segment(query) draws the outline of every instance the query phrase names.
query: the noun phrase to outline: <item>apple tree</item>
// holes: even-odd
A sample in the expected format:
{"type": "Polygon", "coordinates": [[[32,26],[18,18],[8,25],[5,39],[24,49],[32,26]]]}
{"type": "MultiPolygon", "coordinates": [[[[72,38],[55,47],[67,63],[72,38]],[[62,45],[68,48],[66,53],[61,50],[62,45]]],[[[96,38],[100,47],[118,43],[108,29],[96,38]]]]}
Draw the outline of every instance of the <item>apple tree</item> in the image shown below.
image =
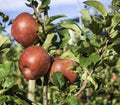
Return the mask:
{"type": "Polygon", "coordinates": [[[29,13],[24,12],[20,14],[11,21],[8,16],[1,12],[0,14],[2,21],[0,24],[0,90],[0,104],[9,105],[17,104],[24,105],[78,105],[120,105],[119,93],[120,89],[120,81],[119,76],[120,68],[120,35],[119,37],[120,21],[119,7],[120,3],[119,0],[112,0],[110,8],[112,10],[109,12],[102,3],[95,0],[87,0],[82,4],[86,7],[80,11],[80,22],[75,21],[67,19],[67,16],[61,14],[53,16],[49,16],[50,6],[50,0],[26,0],[26,7],[34,9],[29,13]],[[4,23],[11,24],[11,35],[2,35],[2,32],[5,31],[4,23]],[[53,22],[57,19],[62,19],[58,22],[53,22]],[[91,8],[94,12],[90,12],[91,8]]]}

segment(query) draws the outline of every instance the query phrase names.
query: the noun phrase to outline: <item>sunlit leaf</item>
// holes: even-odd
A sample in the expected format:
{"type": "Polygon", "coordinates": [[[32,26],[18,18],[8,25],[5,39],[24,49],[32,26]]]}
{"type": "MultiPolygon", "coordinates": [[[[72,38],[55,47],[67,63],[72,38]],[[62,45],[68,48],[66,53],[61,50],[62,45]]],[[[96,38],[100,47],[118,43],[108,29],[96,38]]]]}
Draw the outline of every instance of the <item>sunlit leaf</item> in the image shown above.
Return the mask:
{"type": "Polygon", "coordinates": [[[119,13],[115,13],[117,14],[113,14],[115,15],[113,16],[111,26],[114,27],[120,22],[120,14],[119,13]]]}
{"type": "Polygon", "coordinates": [[[11,66],[11,63],[13,62],[9,61],[5,61],[7,62],[4,62],[4,64],[0,64],[0,80],[4,78],[8,75],[9,75],[11,68],[10,70],[11,66]]]}
{"type": "Polygon", "coordinates": [[[92,7],[93,7],[98,11],[104,16],[107,16],[107,11],[105,7],[104,8],[103,4],[98,1],[92,0],[88,0],[90,1],[85,1],[84,3],[92,7]]]}
{"type": "Polygon", "coordinates": [[[96,82],[92,77],[93,76],[89,76],[88,75],[87,80],[90,81],[94,86],[96,90],[98,88],[98,84],[96,82]]]}
{"type": "Polygon", "coordinates": [[[55,15],[57,16],[52,16],[47,18],[45,22],[45,25],[47,25],[54,21],[55,20],[59,18],[67,17],[64,15],[55,15]]]}
{"type": "Polygon", "coordinates": [[[81,29],[74,21],[68,20],[64,20],[66,21],[61,22],[59,25],[64,28],[70,29],[76,32],[81,35],[81,29]]]}
{"type": "Polygon", "coordinates": [[[11,42],[8,36],[6,36],[0,35],[0,47],[3,45],[7,44],[11,44],[11,42]]]}
{"type": "Polygon", "coordinates": [[[48,49],[52,44],[52,39],[54,38],[55,34],[56,33],[50,33],[52,34],[48,34],[47,37],[42,46],[43,46],[44,49],[48,50],[48,49]]]}
{"type": "Polygon", "coordinates": [[[11,79],[4,80],[6,81],[2,84],[3,88],[10,88],[15,84],[16,80],[15,78],[9,78],[11,79]]]}
{"type": "Polygon", "coordinates": [[[70,59],[79,63],[79,59],[71,52],[69,51],[67,51],[63,53],[60,57],[60,59],[70,59]]]}
{"type": "Polygon", "coordinates": [[[51,23],[51,24],[46,25],[45,27],[45,31],[48,33],[54,31],[54,30],[56,27],[56,25],[51,23]]]}
{"type": "Polygon", "coordinates": [[[84,17],[85,18],[89,21],[91,21],[91,19],[89,11],[85,9],[82,9],[80,12],[84,17]]]}

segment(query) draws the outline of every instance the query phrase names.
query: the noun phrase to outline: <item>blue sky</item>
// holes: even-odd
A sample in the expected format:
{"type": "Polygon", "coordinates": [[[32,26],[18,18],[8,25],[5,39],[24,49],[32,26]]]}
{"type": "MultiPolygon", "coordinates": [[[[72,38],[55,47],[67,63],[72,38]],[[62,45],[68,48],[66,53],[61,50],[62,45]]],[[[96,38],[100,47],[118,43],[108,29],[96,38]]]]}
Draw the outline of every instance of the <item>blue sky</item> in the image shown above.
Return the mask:
{"type": "MultiPolygon", "coordinates": [[[[50,7],[49,15],[51,16],[52,15],[64,14],[68,17],[70,18],[74,18],[79,16],[79,12],[82,8],[83,9],[84,4],[82,3],[87,0],[65,0],[67,1],[63,0],[51,0],[50,7]]],[[[9,15],[10,19],[14,19],[19,13],[24,12],[33,12],[33,10],[27,7],[25,4],[27,1],[28,0],[0,0],[0,11],[4,12],[5,14],[9,15]]],[[[105,5],[105,7],[109,8],[107,7],[111,4],[111,0],[97,0],[101,2],[105,5]]],[[[9,34],[10,32],[10,27],[7,27],[7,30],[9,34]]]]}

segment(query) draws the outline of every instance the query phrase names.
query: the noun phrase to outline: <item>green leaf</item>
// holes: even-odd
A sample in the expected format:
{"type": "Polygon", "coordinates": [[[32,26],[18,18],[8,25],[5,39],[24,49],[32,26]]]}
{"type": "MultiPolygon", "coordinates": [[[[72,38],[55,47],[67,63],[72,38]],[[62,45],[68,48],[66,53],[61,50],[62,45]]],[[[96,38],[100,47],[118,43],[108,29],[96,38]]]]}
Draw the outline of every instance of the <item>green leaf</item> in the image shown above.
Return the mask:
{"type": "Polygon", "coordinates": [[[52,75],[52,82],[53,84],[59,86],[57,87],[62,88],[63,87],[65,83],[65,79],[62,73],[60,72],[54,72],[52,75]]]}
{"type": "Polygon", "coordinates": [[[4,80],[6,81],[2,84],[3,88],[11,88],[13,85],[14,87],[14,85],[16,81],[16,79],[14,78],[10,78],[6,80],[4,80]]]}
{"type": "Polygon", "coordinates": [[[50,0],[41,0],[42,2],[41,6],[39,7],[44,8],[45,8],[50,4],[50,0]]]}
{"type": "Polygon", "coordinates": [[[109,42],[111,45],[112,46],[120,44],[120,39],[119,34],[115,37],[110,39],[109,42]]]}
{"type": "Polygon", "coordinates": [[[0,49],[2,47],[3,49],[3,46],[6,47],[8,46],[9,47],[8,45],[11,45],[11,42],[8,36],[0,35],[0,49]]]}
{"type": "Polygon", "coordinates": [[[118,13],[117,13],[113,15],[111,26],[114,27],[120,22],[120,14],[118,13]]]}
{"type": "Polygon", "coordinates": [[[51,23],[51,24],[46,25],[45,28],[46,33],[50,33],[50,32],[54,31],[54,30],[56,27],[56,25],[51,23]]]}
{"type": "Polygon", "coordinates": [[[43,46],[44,49],[48,50],[48,49],[52,44],[52,39],[54,38],[55,34],[56,33],[50,33],[52,34],[48,34],[47,37],[42,46],[43,46]]]}
{"type": "Polygon", "coordinates": [[[0,12],[0,16],[1,16],[3,20],[1,21],[6,22],[9,20],[9,16],[5,14],[2,12],[0,12]]]}
{"type": "Polygon", "coordinates": [[[69,30],[67,29],[63,29],[63,28],[59,30],[58,29],[58,33],[60,41],[60,48],[65,48],[65,46],[67,46],[70,39],[70,37],[69,30]]]}
{"type": "Polygon", "coordinates": [[[105,16],[103,17],[107,16],[107,11],[103,4],[97,1],[93,0],[92,1],[90,0],[88,1],[83,2],[85,3],[85,4],[90,6],[94,8],[102,14],[102,16],[105,16]]]}
{"type": "Polygon", "coordinates": [[[55,20],[59,18],[67,17],[64,15],[55,15],[57,16],[52,16],[47,18],[45,22],[45,25],[47,25],[54,21],[55,20]]]}
{"type": "Polygon", "coordinates": [[[101,34],[101,33],[103,29],[103,22],[102,21],[104,20],[97,16],[92,16],[91,18],[91,22],[87,21],[83,16],[82,20],[83,22],[85,27],[89,28],[94,34],[101,34]]]}
{"type": "Polygon", "coordinates": [[[88,74],[86,69],[85,68],[84,72],[81,77],[82,80],[86,81],[87,77],[88,74]]]}
{"type": "MultiPolygon", "coordinates": [[[[0,96],[4,94],[8,89],[1,89],[0,92],[0,96]]],[[[0,103],[0,105],[1,105],[1,104],[0,103]]]]}
{"type": "Polygon", "coordinates": [[[94,46],[89,42],[85,41],[83,41],[80,46],[80,50],[79,48],[80,53],[84,55],[89,56],[96,51],[94,46]]]}
{"type": "Polygon", "coordinates": [[[66,105],[79,105],[79,101],[76,96],[71,96],[67,97],[66,103],[68,104],[66,105]]]}
{"type": "Polygon", "coordinates": [[[116,53],[120,54],[120,44],[116,44],[118,45],[114,45],[113,48],[114,49],[116,53]]]}
{"type": "Polygon", "coordinates": [[[89,11],[85,9],[83,9],[79,12],[82,14],[83,14],[84,18],[86,18],[87,21],[91,21],[91,19],[89,11]]]}
{"type": "Polygon", "coordinates": [[[98,85],[94,79],[90,76],[88,76],[87,79],[89,81],[94,85],[95,89],[99,88],[98,87],[98,85]]]}
{"type": "Polygon", "coordinates": [[[120,8],[120,1],[118,0],[112,0],[112,1],[111,5],[112,3],[111,7],[112,9],[118,11],[120,8]]]}
{"type": "Polygon", "coordinates": [[[81,35],[81,29],[74,21],[70,20],[64,20],[66,21],[62,21],[59,25],[64,28],[70,29],[76,32],[81,35]]]}
{"type": "Polygon", "coordinates": [[[90,58],[91,62],[96,63],[99,59],[100,57],[98,53],[96,51],[94,54],[93,52],[90,56],[90,58]]]}
{"type": "Polygon", "coordinates": [[[4,27],[0,24],[0,34],[3,30],[4,33],[5,31],[4,27]]]}
{"type": "Polygon", "coordinates": [[[71,52],[69,51],[67,51],[63,53],[60,57],[60,59],[69,59],[75,61],[79,63],[79,59],[71,52]]]}
{"type": "Polygon", "coordinates": [[[2,95],[1,97],[0,95],[0,105],[4,105],[4,103],[8,101],[9,99],[10,101],[10,96],[6,95],[2,95]]]}
{"type": "Polygon", "coordinates": [[[5,61],[7,62],[4,62],[4,64],[0,64],[0,81],[8,75],[9,75],[11,68],[10,70],[11,66],[11,63],[13,62],[9,61],[5,61]]]}
{"type": "Polygon", "coordinates": [[[91,59],[90,61],[89,57],[87,57],[81,56],[80,59],[80,64],[83,68],[86,67],[91,64],[91,59]]]}
{"type": "Polygon", "coordinates": [[[81,56],[79,61],[81,66],[83,67],[87,67],[88,66],[92,63],[96,64],[95,63],[100,60],[98,59],[100,58],[98,53],[96,52],[94,53],[93,53],[89,56],[88,57],[82,56],[81,56]]]}
{"type": "Polygon", "coordinates": [[[19,98],[20,99],[15,99],[14,102],[15,103],[19,105],[29,105],[26,101],[19,98]]]}

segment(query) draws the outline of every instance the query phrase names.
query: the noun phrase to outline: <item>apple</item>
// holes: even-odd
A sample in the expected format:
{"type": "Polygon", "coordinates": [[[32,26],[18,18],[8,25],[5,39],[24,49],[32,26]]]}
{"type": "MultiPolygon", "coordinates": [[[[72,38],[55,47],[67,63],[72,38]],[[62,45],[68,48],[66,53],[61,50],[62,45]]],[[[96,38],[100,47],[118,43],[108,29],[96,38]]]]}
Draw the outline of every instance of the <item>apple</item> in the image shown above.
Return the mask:
{"type": "Polygon", "coordinates": [[[108,93],[106,97],[109,101],[111,99],[111,95],[109,94],[108,93]]]}
{"type": "Polygon", "coordinates": [[[34,18],[28,13],[26,12],[22,12],[24,13],[19,14],[15,19],[13,22],[11,29],[11,33],[14,39],[22,45],[22,46],[27,47],[32,45],[36,43],[38,39],[37,33],[38,29],[38,25],[34,18]]]}
{"type": "Polygon", "coordinates": [[[26,48],[20,56],[19,61],[19,68],[21,72],[24,76],[25,78],[30,79],[32,80],[37,79],[40,77],[45,75],[48,71],[49,70],[51,61],[49,56],[45,49],[41,48],[43,47],[37,46],[31,46],[27,48],[26,48]]]}
{"type": "Polygon", "coordinates": [[[118,78],[116,74],[112,74],[112,79],[111,77],[112,81],[116,81],[118,78]]]}
{"type": "Polygon", "coordinates": [[[79,93],[78,95],[77,93],[77,99],[79,100],[83,98],[83,94],[79,93]]]}
{"type": "Polygon", "coordinates": [[[70,67],[76,66],[76,62],[72,60],[66,59],[61,60],[57,58],[57,60],[56,58],[52,65],[50,71],[50,76],[49,74],[50,80],[52,80],[51,77],[54,72],[61,72],[64,76],[69,82],[71,84],[75,82],[77,78],[77,74],[76,73],[75,74],[73,70],[69,70],[70,67]]]}

